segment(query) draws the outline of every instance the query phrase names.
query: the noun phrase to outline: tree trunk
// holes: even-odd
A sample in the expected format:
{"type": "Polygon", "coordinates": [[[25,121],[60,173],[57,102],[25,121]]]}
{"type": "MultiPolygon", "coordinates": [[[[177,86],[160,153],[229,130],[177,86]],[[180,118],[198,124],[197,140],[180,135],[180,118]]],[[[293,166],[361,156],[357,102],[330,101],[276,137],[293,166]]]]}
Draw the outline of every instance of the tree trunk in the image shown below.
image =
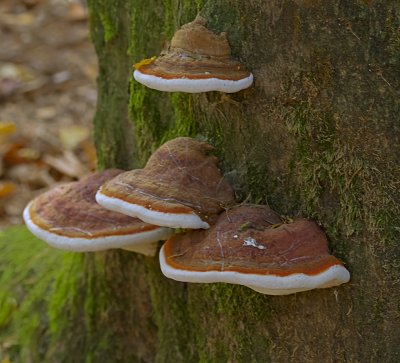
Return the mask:
{"type": "Polygon", "coordinates": [[[93,361],[128,362],[400,362],[400,212],[399,208],[400,152],[400,9],[398,1],[346,1],[170,0],[89,0],[92,37],[99,57],[98,106],[95,121],[95,134],[100,168],[115,167],[130,168],[143,166],[150,154],[167,139],[187,135],[202,138],[214,145],[223,171],[234,186],[238,199],[268,205],[283,215],[309,217],[319,222],[326,232],[332,253],[344,261],[352,276],[351,282],[336,288],[310,291],[287,296],[264,296],[244,287],[224,284],[186,284],[168,280],[160,272],[157,258],[146,258],[127,252],[110,252],[84,258],[93,282],[85,299],[92,299],[90,327],[93,340],[82,348],[82,356],[90,350],[93,361]],[[191,95],[176,93],[170,94],[148,89],[132,80],[130,64],[159,53],[179,26],[194,19],[198,11],[208,20],[208,27],[215,32],[226,31],[234,54],[254,73],[255,83],[250,89],[231,95],[214,92],[191,95]]]}

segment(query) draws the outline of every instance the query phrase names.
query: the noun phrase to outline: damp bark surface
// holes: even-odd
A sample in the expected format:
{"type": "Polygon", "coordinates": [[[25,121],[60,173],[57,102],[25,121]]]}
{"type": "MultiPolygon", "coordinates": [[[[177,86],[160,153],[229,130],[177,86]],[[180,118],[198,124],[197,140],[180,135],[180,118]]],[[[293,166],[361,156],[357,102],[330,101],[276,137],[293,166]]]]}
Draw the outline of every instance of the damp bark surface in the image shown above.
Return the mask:
{"type": "Polygon", "coordinates": [[[313,218],[326,232],[331,252],[343,261],[351,274],[351,282],[339,287],[282,296],[264,296],[245,287],[222,284],[203,285],[174,282],[161,276],[157,259],[138,257],[128,252],[111,252],[102,257],[106,272],[93,287],[107,285],[112,297],[103,301],[97,311],[96,338],[105,330],[108,339],[90,343],[97,356],[117,362],[400,362],[400,212],[399,208],[400,152],[400,9],[397,1],[315,1],[163,0],[137,0],[121,1],[89,0],[89,7],[92,35],[99,58],[98,105],[95,120],[95,134],[100,168],[113,167],[125,168],[142,167],[152,152],[165,141],[178,136],[192,136],[211,143],[220,159],[223,172],[233,185],[238,200],[269,205],[284,216],[313,218]],[[179,26],[194,19],[198,11],[207,19],[209,28],[216,32],[227,31],[233,55],[254,73],[254,86],[231,96],[216,92],[201,94],[164,93],[146,88],[132,80],[131,64],[160,53],[179,26]]]}

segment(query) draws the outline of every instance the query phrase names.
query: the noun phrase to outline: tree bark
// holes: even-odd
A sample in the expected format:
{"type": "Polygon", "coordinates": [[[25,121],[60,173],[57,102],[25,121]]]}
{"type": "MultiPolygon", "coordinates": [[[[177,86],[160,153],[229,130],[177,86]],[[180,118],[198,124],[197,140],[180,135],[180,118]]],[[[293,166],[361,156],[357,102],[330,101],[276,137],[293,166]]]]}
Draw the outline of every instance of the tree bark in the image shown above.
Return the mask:
{"type": "MultiPolygon", "coordinates": [[[[311,217],[326,231],[332,253],[344,261],[352,276],[351,282],[336,288],[310,291],[287,296],[264,296],[244,287],[221,284],[200,285],[174,282],[161,276],[157,259],[143,257],[127,252],[109,252],[99,257],[105,272],[94,276],[98,288],[107,289],[106,298],[97,308],[92,324],[99,339],[92,344],[94,361],[106,357],[112,362],[400,362],[400,212],[399,208],[400,154],[400,9],[398,1],[317,1],[163,0],[89,0],[91,31],[99,60],[98,105],[95,120],[95,134],[100,168],[115,167],[127,168],[141,167],[156,148],[168,139],[185,135],[203,138],[214,145],[223,171],[234,186],[238,200],[270,205],[282,215],[311,217]],[[254,73],[255,83],[250,89],[231,95],[214,92],[193,95],[164,93],[148,89],[133,81],[131,64],[159,53],[179,26],[193,19],[198,11],[207,19],[209,28],[216,32],[226,31],[234,54],[254,73]]],[[[94,300],[99,291],[93,288],[94,300]]]]}

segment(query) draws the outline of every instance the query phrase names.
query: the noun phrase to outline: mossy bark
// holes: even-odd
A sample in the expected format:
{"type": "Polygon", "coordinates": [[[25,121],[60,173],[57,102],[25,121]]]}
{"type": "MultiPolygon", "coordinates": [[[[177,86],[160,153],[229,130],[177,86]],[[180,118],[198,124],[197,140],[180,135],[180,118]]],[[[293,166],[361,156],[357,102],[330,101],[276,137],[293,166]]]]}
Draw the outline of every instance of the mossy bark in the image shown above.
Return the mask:
{"type": "Polygon", "coordinates": [[[247,288],[222,284],[205,285],[185,284],[168,280],[161,275],[156,258],[145,258],[126,252],[109,252],[102,257],[106,272],[92,278],[103,280],[95,285],[109,291],[105,295],[93,288],[91,293],[105,298],[94,317],[97,337],[102,330],[108,339],[94,348],[97,356],[116,362],[379,362],[400,362],[400,232],[399,184],[400,178],[400,9],[398,1],[344,1],[174,0],[134,0],[124,1],[89,0],[92,35],[99,58],[99,103],[94,125],[100,167],[140,167],[163,141],[181,135],[200,137],[214,145],[224,172],[234,185],[238,199],[269,205],[284,215],[310,217],[318,221],[327,233],[331,251],[345,262],[352,275],[351,282],[340,287],[277,297],[260,295],[247,288]],[[199,11],[209,20],[209,27],[216,32],[227,31],[234,54],[254,72],[255,83],[252,88],[233,95],[211,93],[191,95],[163,93],[148,89],[131,80],[131,63],[158,54],[179,25],[193,19],[199,11]]]}

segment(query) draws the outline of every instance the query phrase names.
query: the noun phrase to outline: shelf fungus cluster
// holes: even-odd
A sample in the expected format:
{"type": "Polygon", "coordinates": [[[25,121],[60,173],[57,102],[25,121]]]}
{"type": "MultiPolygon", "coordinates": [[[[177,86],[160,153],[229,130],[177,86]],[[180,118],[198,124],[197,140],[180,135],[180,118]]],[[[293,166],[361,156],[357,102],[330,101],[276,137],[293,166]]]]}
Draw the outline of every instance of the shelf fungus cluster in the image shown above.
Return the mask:
{"type": "Polygon", "coordinates": [[[215,34],[205,27],[207,21],[199,15],[193,22],[184,25],[176,31],[167,50],[158,57],[143,60],[135,65],[134,78],[139,82],[150,88],[168,92],[180,92],[195,93],[211,91],[219,91],[227,93],[233,93],[249,87],[253,82],[253,75],[245,69],[244,65],[232,57],[226,33],[215,34]]]}
{"type": "Polygon", "coordinates": [[[79,252],[96,251],[113,248],[120,248],[151,255],[156,252],[156,242],[169,238],[174,232],[174,228],[208,228],[211,223],[223,209],[234,204],[233,190],[223,177],[218,168],[218,160],[212,153],[212,146],[206,143],[183,137],[167,142],[152,155],[144,169],[125,171],[113,169],[92,174],[79,181],[57,187],[41,195],[28,204],[23,213],[25,223],[32,233],[52,246],[57,248],[79,252]]]}
{"type": "Polygon", "coordinates": [[[112,248],[120,248],[154,256],[158,240],[167,240],[160,251],[160,266],[165,276],[179,281],[203,283],[221,282],[244,285],[263,294],[282,295],[313,289],[335,286],[349,281],[350,275],[341,262],[329,253],[327,240],[322,230],[312,221],[300,218],[285,224],[276,212],[265,206],[235,205],[233,189],[225,179],[218,168],[218,160],[213,154],[212,145],[187,137],[180,137],[165,143],[150,158],[144,168],[124,172],[114,169],[92,174],[79,181],[57,187],[41,195],[28,204],[24,212],[24,219],[29,229],[37,236],[56,248],[77,251],[95,251],[112,248]],[[185,232],[177,232],[177,228],[185,232]]]}

